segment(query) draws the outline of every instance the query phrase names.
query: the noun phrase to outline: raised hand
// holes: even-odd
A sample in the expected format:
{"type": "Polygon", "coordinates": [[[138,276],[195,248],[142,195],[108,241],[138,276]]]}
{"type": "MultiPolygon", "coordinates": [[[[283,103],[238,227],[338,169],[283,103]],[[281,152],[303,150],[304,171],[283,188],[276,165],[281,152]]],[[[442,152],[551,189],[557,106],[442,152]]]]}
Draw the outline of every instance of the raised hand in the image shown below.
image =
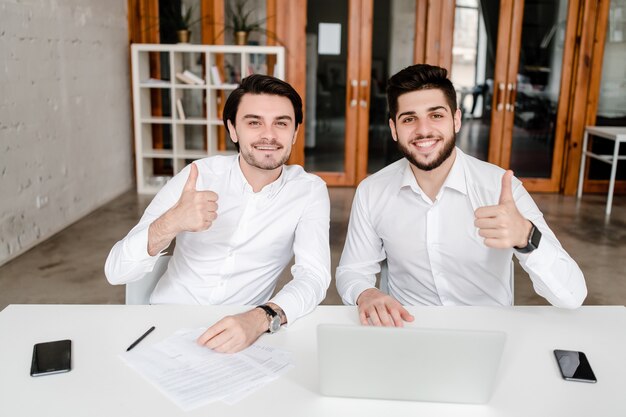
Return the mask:
{"type": "Polygon", "coordinates": [[[198,175],[198,168],[193,162],[190,167],[190,173],[177,203],[149,226],[148,235],[148,254],[153,257],[168,246],[177,234],[183,231],[195,232],[207,230],[217,217],[217,194],[211,191],[196,191],[196,186],[198,175]]]}
{"type": "Polygon", "coordinates": [[[498,205],[481,207],[475,211],[475,225],[479,230],[479,235],[484,238],[484,242],[486,246],[494,248],[502,248],[523,247],[527,245],[527,241],[532,227],[530,221],[524,218],[519,211],[516,206],[512,190],[512,183],[513,171],[509,170],[503,173],[501,193],[499,199],[498,205]]]}
{"type": "Polygon", "coordinates": [[[189,176],[186,182],[178,202],[171,210],[171,217],[176,223],[178,231],[185,231],[196,232],[206,230],[211,226],[213,221],[217,218],[217,203],[218,197],[216,193],[212,191],[197,191],[196,186],[198,175],[198,171],[196,164],[192,163],[189,176]]]}
{"type": "Polygon", "coordinates": [[[397,300],[375,288],[371,288],[362,292],[357,299],[359,314],[361,324],[366,325],[397,327],[403,327],[403,321],[412,322],[414,318],[397,300]]]}

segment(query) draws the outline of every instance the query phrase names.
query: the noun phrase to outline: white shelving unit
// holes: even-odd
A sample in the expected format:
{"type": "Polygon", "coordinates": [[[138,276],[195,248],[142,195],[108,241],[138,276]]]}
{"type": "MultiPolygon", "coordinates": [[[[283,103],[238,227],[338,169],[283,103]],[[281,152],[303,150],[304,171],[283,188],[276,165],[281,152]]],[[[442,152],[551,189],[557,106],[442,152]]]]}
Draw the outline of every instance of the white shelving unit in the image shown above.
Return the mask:
{"type": "Polygon", "coordinates": [[[218,131],[225,128],[218,111],[220,100],[236,88],[241,78],[256,73],[267,74],[267,57],[274,56],[273,75],[284,80],[285,59],[283,46],[244,46],[179,44],[175,45],[157,44],[132,44],[131,50],[134,126],[136,161],[137,191],[141,194],[154,194],[162,187],[172,174],[176,174],[193,160],[216,154],[231,154],[235,151],[218,150],[218,131]],[[162,79],[157,80],[150,78],[150,54],[155,54],[160,60],[169,63],[169,73],[162,72],[162,79]],[[190,71],[203,80],[205,84],[187,84],[177,79],[175,74],[190,71]],[[159,130],[165,146],[157,150],[154,145],[155,130],[159,130]],[[162,164],[170,174],[155,172],[155,160],[163,160],[162,164]],[[162,104],[155,113],[152,100],[157,95],[162,104]],[[176,106],[179,100],[183,108],[184,119],[176,106]],[[220,58],[224,64],[222,68],[216,68],[220,58]],[[217,69],[219,80],[213,75],[217,69]]]}

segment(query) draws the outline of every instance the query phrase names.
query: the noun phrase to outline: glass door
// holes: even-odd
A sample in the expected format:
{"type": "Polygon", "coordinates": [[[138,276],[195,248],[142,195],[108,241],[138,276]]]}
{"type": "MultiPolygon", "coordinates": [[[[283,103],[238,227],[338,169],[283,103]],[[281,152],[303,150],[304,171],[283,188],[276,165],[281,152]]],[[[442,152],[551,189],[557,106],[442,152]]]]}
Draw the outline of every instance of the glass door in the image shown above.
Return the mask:
{"type": "Polygon", "coordinates": [[[413,63],[414,35],[416,0],[397,0],[392,2],[380,0],[320,0],[307,2],[307,76],[305,147],[305,170],[319,174],[329,185],[354,186],[368,174],[376,171],[400,157],[389,132],[385,87],[388,76],[413,63]]]}
{"type": "Polygon", "coordinates": [[[307,48],[305,152],[305,170],[319,174],[329,185],[353,185],[355,177],[355,166],[359,95],[361,91],[359,83],[361,8],[361,0],[321,0],[307,3],[307,48]]]}
{"type": "Polygon", "coordinates": [[[463,114],[463,126],[457,142],[463,150],[479,158],[515,171],[516,176],[523,178],[527,189],[534,191],[559,191],[564,149],[564,127],[559,124],[559,117],[564,118],[567,110],[567,91],[563,92],[561,86],[564,74],[571,70],[564,60],[567,30],[576,30],[567,25],[568,0],[457,0],[453,54],[452,79],[459,93],[459,101],[463,114]]]}

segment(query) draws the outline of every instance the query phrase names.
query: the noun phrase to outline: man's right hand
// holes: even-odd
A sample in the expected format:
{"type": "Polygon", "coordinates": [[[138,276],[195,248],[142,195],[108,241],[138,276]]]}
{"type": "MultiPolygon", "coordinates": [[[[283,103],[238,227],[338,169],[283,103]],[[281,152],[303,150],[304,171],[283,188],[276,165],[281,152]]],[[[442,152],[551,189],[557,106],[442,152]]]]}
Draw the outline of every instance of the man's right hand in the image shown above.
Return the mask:
{"type": "Polygon", "coordinates": [[[196,232],[207,230],[217,217],[217,206],[218,195],[212,191],[200,191],[196,190],[198,171],[196,164],[192,163],[190,167],[190,173],[177,203],[149,226],[148,238],[148,252],[151,257],[168,247],[178,233],[185,231],[196,232]]]}
{"type": "Polygon", "coordinates": [[[168,218],[169,222],[174,222],[175,229],[179,232],[185,231],[196,232],[207,230],[211,226],[213,221],[217,218],[217,203],[218,197],[216,193],[212,191],[197,191],[196,186],[198,175],[198,170],[196,164],[192,163],[190,167],[190,173],[179,200],[170,210],[168,218]]]}
{"type": "Polygon", "coordinates": [[[378,326],[399,327],[403,327],[403,321],[412,322],[414,318],[397,300],[375,288],[371,288],[362,292],[358,297],[357,302],[361,324],[378,326]]]}

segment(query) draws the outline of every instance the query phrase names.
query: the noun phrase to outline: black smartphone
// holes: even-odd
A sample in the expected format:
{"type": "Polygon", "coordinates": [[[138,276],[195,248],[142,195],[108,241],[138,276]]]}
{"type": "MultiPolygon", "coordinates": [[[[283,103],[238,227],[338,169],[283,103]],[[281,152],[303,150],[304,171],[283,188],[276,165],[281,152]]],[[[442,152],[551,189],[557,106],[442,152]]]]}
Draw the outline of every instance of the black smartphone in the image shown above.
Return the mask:
{"type": "Polygon", "coordinates": [[[49,342],[34,344],[30,375],[37,376],[67,372],[71,370],[71,340],[61,340],[49,342]]]}
{"type": "Polygon", "coordinates": [[[598,381],[597,380],[586,356],[585,353],[577,351],[561,350],[553,350],[562,375],[565,380],[574,381],[594,383],[598,381]]]}

